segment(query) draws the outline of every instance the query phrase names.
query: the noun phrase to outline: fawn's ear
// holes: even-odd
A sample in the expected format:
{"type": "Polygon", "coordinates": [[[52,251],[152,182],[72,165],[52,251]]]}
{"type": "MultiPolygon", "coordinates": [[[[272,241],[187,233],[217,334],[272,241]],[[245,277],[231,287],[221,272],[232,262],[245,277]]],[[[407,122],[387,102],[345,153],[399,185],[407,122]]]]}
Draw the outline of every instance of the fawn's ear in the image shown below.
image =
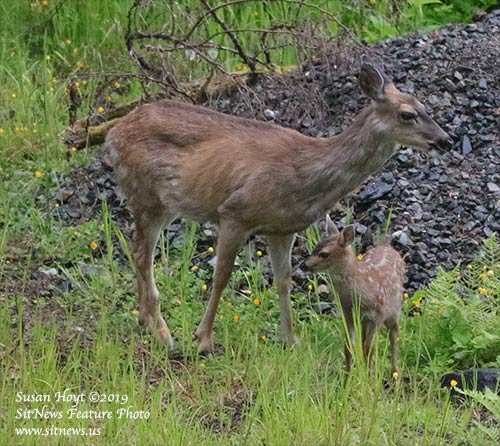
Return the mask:
{"type": "Polygon", "coordinates": [[[383,71],[382,69],[366,62],[361,65],[361,71],[359,76],[359,80],[362,91],[371,99],[375,101],[383,101],[385,98],[385,93],[384,88],[386,85],[391,83],[391,81],[383,71]]]}
{"type": "Polygon", "coordinates": [[[342,245],[347,246],[349,246],[354,241],[355,235],[355,230],[354,225],[349,225],[343,229],[341,233],[341,241],[342,245]]]}
{"type": "Polygon", "coordinates": [[[339,232],[333,221],[331,219],[329,215],[330,214],[326,214],[325,221],[326,222],[325,229],[325,235],[329,237],[340,234],[339,233],[339,232]]]}

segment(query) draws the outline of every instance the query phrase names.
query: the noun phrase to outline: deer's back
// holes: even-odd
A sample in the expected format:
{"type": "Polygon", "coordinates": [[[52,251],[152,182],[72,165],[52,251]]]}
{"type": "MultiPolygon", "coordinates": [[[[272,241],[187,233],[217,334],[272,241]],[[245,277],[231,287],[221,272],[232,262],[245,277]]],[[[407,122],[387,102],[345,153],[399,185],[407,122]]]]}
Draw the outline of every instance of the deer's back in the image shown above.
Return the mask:
{"type": "Polygon", "coordinates": [[[259,232],[294,232],[304,228],[313,222],[315,217],[306,216],[307,210],[301,208],[303,200],[297,196],[303,187],[304,179],[300,175],[301,168],[317,145],[317,139],[304,136],[296,131],[271,124],[224,114],[201,107],[169,101],[161,101],[156,103],[143,105],[122,119],[109,133],[107,143],[111,148],[111,159],[120,184],[130,201],[135,195],[137,203],[141,203],[146,195],[171,206],[170,212],[200,221],[207,220],[218,222],[224,212],[245,224],[251,229],[263,229],[259,232]]]}
{"type": "Polygon", "coordinates": [[[349,289],[349,299],[356,297],[360,299],[362,315],[380,324],[392,317],[399,315],[402,307],[402,296],[404,288],[405,263],[397,251],[389,245],[382,245],[367,251],[362,260],[355,263],[354,270],[345,273],[349,278],[349,283],[343,286],[349,289]]]}

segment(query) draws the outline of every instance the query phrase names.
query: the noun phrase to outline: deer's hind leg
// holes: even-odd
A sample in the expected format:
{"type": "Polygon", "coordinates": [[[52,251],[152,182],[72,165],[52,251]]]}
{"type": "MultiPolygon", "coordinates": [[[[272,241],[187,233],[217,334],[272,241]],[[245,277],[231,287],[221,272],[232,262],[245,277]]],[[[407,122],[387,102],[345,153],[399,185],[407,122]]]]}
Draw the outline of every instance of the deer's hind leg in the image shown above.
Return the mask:
{"type": "Polygon", "coordinates": [[[397,343],[399,328],[399,317],[394,317],[387,320],[385,324],[389,331],[389,335],[391,352],[391,373],[393,377],[395,373],[399,373],[398,362],[398,347],[397,343]]]}
{"type": "Polygon", "coordinates": [[[169,329],[161,314],[160,307],[160,296],[154,278],[153,261],[154,263],[154,252],[158,239],[163,228],[173,220],[175,216],[167,214],[161,207],[149,208],[138,207],[131,209],[135,219],[135,233],[132,244],[133,257],[137,268],[137,283],[139,298],[139,322],[150,330],[160,342],[165,343],[171,348],[173,348],[173,340],[169,329]]]}

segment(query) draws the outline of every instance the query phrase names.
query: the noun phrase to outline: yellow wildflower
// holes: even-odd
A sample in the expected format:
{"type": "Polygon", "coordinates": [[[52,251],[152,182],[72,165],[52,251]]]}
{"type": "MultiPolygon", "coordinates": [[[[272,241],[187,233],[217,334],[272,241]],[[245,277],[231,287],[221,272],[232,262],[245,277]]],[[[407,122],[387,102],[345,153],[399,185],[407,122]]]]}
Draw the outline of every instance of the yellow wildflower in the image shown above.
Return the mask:
{"type": "Polygon", "coordinates": [[[49,3],[48,0],[42,0],[41,3],[42,6],[48,6],[49,3]]]}
{"type": "Polygon", "coordinates": [[[76,65],[77,69],[83,69],[85,65],[83,61],[80,60],[76,62],[76,65]]]}
{"type": "Polygon", "coordinates": [[[357,258],[359,261],[363,260],[363,256],[364,258],[363,254],[359,254],[358,253],[357,258]]]}
{"type": "Polygon", "coordinates": [[[47,61],[51,60],[51,57],[48,53],[45,57],[45,58],[47,61]]]}
{"type": "Polygon", "coordinates": [[[121,87],[121,84],[117,81],[116,81],[113,86],[114,86],[115,89],[117,89],[121,87]]]}
{"type": "Polygon", "coordinates": [[[458,383],[455,379],[452,379],[450,382],[450,386],[454,388],[455,387],[459,384],[458,383]]]}
{"type": "Polygon", "coordinates": [[[192,271],[198,271],[199,267],[197,265],[193,265],[191,268],[192,271]]]}
{"type": "Polygon", "coordinates": [[[35,177],[41,179],[39,178],[43,178],[44,174],[40,171],[36,171],[35,173],[35,177]]]}
{"type": "Polygon", "coordinates": [[[168,333],[168,329],[167,327],[163,327],[159,329],[160,333],[164,334],[168,333]]]}
{"type": "Polygon", "coordinates": [[[11,97],[12,95],[12,98],[16,98],[17,97],[16,93],[12,93],[11,97]]]}
{"type": "Polygon", "coordinates": [[[0,128],[0,135],[1,135],[5,134],[5,130],[2,128],[0,128]]]}
{"type": "Polygon", "coordinates": [[[403,297],[404,299],[408,299],[409,298],[409,294],[405,292],[404,294],[403,292],[403,297]]]}
{"type": "Polygon", "coordinates": [[[413,306],[419,308],[420,306],[420,302],[421,304],[420,300],[413,300],[412,303],[413,306]]]}
{"type": "Polygon", "coordinates": [[[70,39],[69,38],[65,40],[65,44],[67,45],[71,45],[71,43],[72,43],[70,39]]]}
{"type": "Polygon", "coordinates": [[[228,308],[232,307],[233,304],[230,302],[228,302],[227,305],[227,307],[230,307],[228,308]]]}
{"type": "Polygon", "coordinates": [[[102,113],[106,110],[103,108],[105,107],[99,106],[97,110],[99,114],[100,113],[102,113]]]}
{"type": "Polygon", "coordinates": [[[131,310],[131,314],[134,316],[138,316],[139,315],[139,311],[135,309],[133,310],[131,310]]]}
{"type": "Polygon", "coordinates": [[[201,289],[203,290],[201,291],[206,291],[208,290],[208,286],[206,284],[202,284],[201,289]]]}
{"type": "Polygon", "coordinates": [[[89,246],[91,246],[89,247],[93,250],[96,250],[98,248],[98,244],[94,241],[92,241],[89,246]]]}
{"type": "Polygon", "coordinates": [[[258,257],[262,257],[263,255],[262,251],[258,250],[257,249],[256,254],[258,257]]]}
{"type": "Polygon", "coordinates": [[[261,301],[260,303],[260,299],[256,298],[253,300],[253,304],[256,305],[260,305],[261,301]]]}
{"type": "Polygon", "coordinates": [[[201,368],[205,368],[205,362],[204,364],[203,362],[199,364],[200,369],[201,368]]]}
{"type": "Polygon", "coordinates": [[[207,252],[211,253],[215,253],[213,252],[215,251],[213,247],[209,247],[207,250],[207,252]]]}
{"type": "Polygon", "coordinates": [[[75,153],[79,150],[74,146],[73,145],[70,149],[70,152],[75,153]]]}
{"type": "Polygon", "coordinates": [[[233,320],[237,322],[238,320],[239,322],[240,316],[238,315],[234,315],[233,318],[233,320]]]}
{"type": "Polygon", "coordinates": [[[259,338],[263,341],[266,341],[267,340],[267,336],[263,335],[259,338]]]}
{"type": "Polygon", "coordinates": [[[438,313],[440,316],[444,315],[445,311],[444,309],[440,308],[439,310],[438,308],[438,313]]]}
{"type": "Polygon", "coordinates": [[[309,291],[313,290],[313,285],[312,284],[308,284],[307,287],[307,288],[309,291]]]}
{"type": "Polygon", "coordinates": [[[75,47],[73,50],[73,55],[77,55],[79,53],[79,49],[75,47]]]}
{"type": "Polygon", "coordinates": [[[399,373],[397,372],[393,372],[392,377],[394,380],[398,380],[399,378],[399,373]]]}

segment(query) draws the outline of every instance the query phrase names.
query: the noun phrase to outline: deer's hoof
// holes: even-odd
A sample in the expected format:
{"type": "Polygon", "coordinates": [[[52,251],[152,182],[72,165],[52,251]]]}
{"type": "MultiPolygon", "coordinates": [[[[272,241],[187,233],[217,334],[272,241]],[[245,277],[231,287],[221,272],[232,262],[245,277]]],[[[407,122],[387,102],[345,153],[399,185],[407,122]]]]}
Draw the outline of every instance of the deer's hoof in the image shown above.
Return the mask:
{"type": "Polygon", "coordinates": [[[214,345],[213,341],[212,336],[208,335],[208,336],[203,333],[201,333],[197,330],[194,335],[194,339],[198,344],[198,352],[202,355],[208,355],[214,352],[214,345]]]}
{"type": "Polygon", "coordinates": [[[175,346],[173,339],[169,330],[167,326],[166,325],[164,326],[156,329],[156,336],[159,342],[168,346],[169,350],[173,350],[175,346]]]}
{"type": "Polygon", "coordinates": [[[300,344],[300,338],[294,334],[289,334],[291,335],[285,334],[281,334],[279,338],[285,347],[292,348],[298,347],[300,344]]]}

